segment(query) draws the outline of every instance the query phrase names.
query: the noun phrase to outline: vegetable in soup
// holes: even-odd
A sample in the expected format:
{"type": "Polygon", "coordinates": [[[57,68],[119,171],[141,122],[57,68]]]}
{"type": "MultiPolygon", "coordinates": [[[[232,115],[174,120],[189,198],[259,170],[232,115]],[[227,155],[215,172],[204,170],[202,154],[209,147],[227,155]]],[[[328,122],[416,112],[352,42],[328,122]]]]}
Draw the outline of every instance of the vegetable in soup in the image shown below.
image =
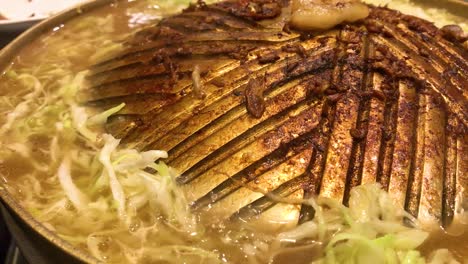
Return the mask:
{"type": "Polygon", "coordinates": [[[192,212],[183,191],[175,180],[179,173],[163,162],[169,156],[165,150],[140,150],[127,147],[105,130],[106,120],[126,107],[123,102],[109,102],[109,107],[103,109],[79,103],[78,92],[86,87],[87,67],[111,56],[120,50],[125,37],[148,24],[157,21],[186,6],[186,1],[141,1],[121,1],[81,16],[63,25],[58,26],[24,49],[0,77],[0,174],[1,188],[5,188],[37,220],[64,240],[99,260],[111,263],[453,263],[465,261],[468,256],[466,224],[457,224],[458,229],[449,234],[436,228],[429,229],[395,203],[379,184],[364,185],[353,188],[347,207],[336,200],[324,197],[305,199],[267,195],[287,207],[295,208],[303,204],[313,207],[315,214],[313,219],[296,226],[275,223],[275,228],[264,228],[262,221],[224,220],[205,212],[192,212]]]}

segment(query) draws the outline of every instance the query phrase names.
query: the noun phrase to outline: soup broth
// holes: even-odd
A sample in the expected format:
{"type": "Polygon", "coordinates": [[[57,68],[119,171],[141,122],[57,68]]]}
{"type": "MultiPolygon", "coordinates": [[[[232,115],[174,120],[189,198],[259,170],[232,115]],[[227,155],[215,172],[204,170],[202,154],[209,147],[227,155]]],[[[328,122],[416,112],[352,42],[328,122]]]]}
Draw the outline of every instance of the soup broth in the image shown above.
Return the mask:
{"type": "MultiPolygon", "coordinates": [[[[186,7],[186,1],[120,1],[83,15],[55,28],[24,48],[0,76],[0,121],[1,127],[0,184],[38,220],[60,237],[99,260],[115,263],[309,263],[323,257],[334,234],[351,228],[341,219],[343,215],[354,219],[354,213],[332,201],[320,198],[315,201],[302,201],[298,195],[289,197],[276,210],[282,213],[292,212],[302,203],[309,203],[317,209],[318,219],[295,230],[297,216],[291,213],[291,223],[271,223],[271,219],[252,219],[244,221],[224,221],[216,218],[212,211],[191,212],[182,192],[173,180],[177,173],[163,163],[164,153],[122,149],[117,139],[105,134],[102,121],[123,107],[119,102],[110,102],[107,116],[102,114],[103,109],[79,105],[76,92],[85,84],[86,69],[120,50],[126,37],[136,31],[186,7]],[[320,218],[332,228],[308,239],[306,230],[321,229],[320,218]],[[155,158],[150,162],[146,161],[148,156],[155,158]],[[135,159],[145,165],[134,164],[135,159]]],[[[460,223],[459,233],[449,234],[436,227],[426,227],[431,233],[429,239],[418,248],[427,259],[438,248],[448,248],[459,261],[467,260],[468,255],[466,226],[460,223]]],[[[411,217],[395,209],[396,214],[391,216],[391,223],[397,225],[396,229],[415,237],[424,236],[424,231],[413,232],[403,224],[403,219],[411,217]]],[[[355,191],[386,197],[373,185],[355,191]]],[[[356,217],[357,228],[363,232],[365,225],[359,222],[356,217]]],[[[375,244],[380,234],[369,241],[375,244]]],[[[405,249],[404,254],[418,251],[405,249]]]]}

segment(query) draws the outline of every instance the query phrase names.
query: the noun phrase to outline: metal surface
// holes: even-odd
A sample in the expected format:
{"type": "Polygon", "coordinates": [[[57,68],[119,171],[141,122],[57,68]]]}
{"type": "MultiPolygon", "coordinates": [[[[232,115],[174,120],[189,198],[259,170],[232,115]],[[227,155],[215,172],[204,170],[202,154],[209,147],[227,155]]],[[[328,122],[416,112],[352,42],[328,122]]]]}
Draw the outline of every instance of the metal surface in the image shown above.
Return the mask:
{"type": "MultiPolygon", "coordinates": [[[[186,187],[195,209],[203,208],[209,203],[213,203],[211,211],[226,217],[247,217],[264,212],[288,221],[308,218],[308,208],[281,207],[251,189],[258,188],[288,197],[300,197],[318,194],[335,197],[346,202],[351,187],[361,183],[378,181],[394,195],[395,200],[415,215],[449,224],[457,215],[456,208],[461,208],[454,195],[467,186],[467,136],[456,129],[466,126],[466,53],[462,53],[442,39],[425,41],[427,33],[416,34],[405,24],[401,28],[383,21],[383,26],[393,37],[360,35],[357,45],[353,45],[354,33],[367,31],[363,25],[326,33],[330,38],[306,38],[302,43],[306,53],[305,57],[298,52],[287,52],[281,49],[286,43],[299,41],[295,33],[279,35],[275,31],[263,30],[260,42],[257,35],[238,35],[227,56],[203,58],[203,52],[216,51],[217,46],[200,45],[196,63],[201,66],[204,91],[207,95],[203,100],[191,97],[191,77],[194,61],[177,61],[179,73],[174,90],[160,90],[173,85],[167,76],[138,80],[141,90],[135,90],[135,83],[112,79],[116,75],[108,74],[104,64],[95,68],[94,85],[103,84],[94,92],[84,95],[83,100],[102,106],[111,105],[117,100],[125,99],[129,106],[122,115],[115,118],[108,128],[116,135],[124,136],[127,143],[141,148],[170,149],[170,164],[178,168],[184,175],[180,180],[186,187]],[[388,53],[409,68],[416,79],[390,80],[385,70],[371,71],[368,62],[385,51],[377,49],[380,44],[389,48],[388,53]],[[265,93],[266,107],[260,118],[251,117],[244,104],[244,92],[250,78],[257,78],[267,89],[265,93]],[[259,55],[266,51],[267,42],[268,50],[277,49],[281,58],[273,63],[259,64],[256,56],[235,58],[239,47],[259,55]],[[463,75],[446,74],[449,81],[441,77],[447,68],[458,68],[463,75]],[[391,100],[382,100],[382,91],[390,88],[396,92],[391,100]],[[420,93],[420,83],[413,80],[427,80],[432,85],[424,93],[420,93]],[[315,92],[328,89],[341,90],[322,97],[314,96],[315,92]],[[428,58],[422,58],[420,48],[434,49],[428,58]],[[463,97],[452,97],[453,93],[463,93],[463,97]],[[331,80],[331,82],[314,82],[314,80],[331,80]],[[351,63],[349,54],[356,54],[351,63]],[[293,77],[284,77],[285,70],[293,77]],[[447,111],[440,102],[447,103],[447,111]],[[120,85],[119,90],[111,85],[120,85]],[[336,63],[340,57],[343,63],[336,63]],[[239,59],[245,60],[241,66],[239,59]]],[[[7,207],[8,223],[14,235],[32,247],[29,252],[42,252],[44,244],[55,263],[63,263],[59,259],[71,257],[73,261],[96,262],[89,255],[77,250],[38,223],[1,187],[0,196],[7,207]]],[[[4,69],[23,47],[55,26],[111,1],[100,0],[82,7],[80,12],[73,10],[44,21],[24,34],[0,52],[0,69],[4,69]]],[[[136,73],[122,67],[118,78],[130,77],[136,73]]],[[[240,21],[237,25],[258,31],[254,24],[240,21]]],[[[147,57],[145,53],[134,53],[136,62],[147,57]]],[[[453,7],[456,13],[467,6],[460,4],[453,7]]],[[[154,72],[162,69],[150,65],[145,69],[154,72]]],[[[123,60],[121,66],[131,63],[123,60]]],[[[237,35],[227,34],[224,39],[237,35]]]]}
{"type": "Polygon", "coordinates": [[[361,22],[311,36],[299,31],[284,31],[284,25],[275,20],[258,20],[263,14],[244,13],[240,4],[222,4],[194,8],[180,15],[164,20],[155,27],[139,32],[128,49],[114,58],[94,66],[88,80],[91,87],[81,95],[83,102],[105,108],[125,101],[126,107],[109,121],[108,130],[129,146],[141,149],[163,149],[169,151],[168,162],[182,173],[180,180],[194,209],[207,209],[220,218],[250,217],[273,211],[274,221],[293,222],[307,218],[310,208],[278,204],[262,194],[258,190],[288,197],[305,198],[316,195],[332,197],[347,203],[351,188],[362,183],[380,182],[396,202],[422,221],[437,222],[447,227],[462,211],[468,186],[468,136],[466,132],[468,121],[468,53],[461,43],[447,41],[431,23],[384,8],[373,8],[369,17],[361,22]],[[200,68],[203,99],[193,91],[192,74],[195,64],[200,68]]]}
{"type": "Polygon", "coordinates": [[[68,254],[72,251],[68,251],[67,245],[62,241],[57,239],[50,234],[46,237],[43,236],[37,233],[37,226],[32,226],[24,222],[9,209],[0,205],[0,207],[6,223],[9,229],[13,235],[17,245],[24,254],[24,258],[30,263],[38,264],[59,263],[68,263],[72,264],[79,263],[83,261],[73,256],[80,252],[75,251],[75,254],[68,254]]]}
{"type": "Polygon", "coordinates": [[[29,263],[24,257],[24,256],[14,242],[12,242],[9,247],[8,250],[8,255],[6,259],[5,260],[4,264],[29,264],[29,263]]]}
{"type": "Polygon", "coordinates": [[[0,212],[0,263],[3,263],[7,256],[7,251],[10,244],[10,240],[11,240],[9,232],[7,229],[2,216],[1,211],[0,212]]]}

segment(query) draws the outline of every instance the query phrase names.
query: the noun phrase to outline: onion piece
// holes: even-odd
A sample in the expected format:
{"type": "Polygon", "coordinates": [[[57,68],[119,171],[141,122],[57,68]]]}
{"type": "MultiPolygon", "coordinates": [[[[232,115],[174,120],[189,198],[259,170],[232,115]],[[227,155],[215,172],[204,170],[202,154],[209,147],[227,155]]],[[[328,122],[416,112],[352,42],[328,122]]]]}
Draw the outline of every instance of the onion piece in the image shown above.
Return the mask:
{"type": "Polygon", "coordinates": [[[192,74],[193,88],[193,92],[196,98],[199,99],[204,99],[206,96],[205,92],[203,90],[203,86],[201,80],[201,71],[199,65],[195,65],[192,74]]]}
{"type": "Polygon", "coordinates": [[[329,29],[343,22],[354,22],[369,16],[369,10],[368,6],[358,1],[352,0],[292,0],[292,13],[290,23],[292,27],[302,30],[324,30],[329,29]]]}
{"type": "Polygon", "coordinates": [[[83,210],[89,202],[88,198],[80,190],[73,182],[71,175],[71,168],[70,170],[71,162],[70,157],[66,155],[60,166],[58,170],[58,178],[61,185],[67,197],[71,201],[75,208],[79,210],[83,210]]]}
{"type": "Polygon", "coordinates": [[[125,214],[125,194],[121,185],[118,179],[115,171],[111,161],[111,155],[117,148],[121,140],[116,139],[112,136],[107,134],[103,134],[102,137],[105,143],[104,146],[99,154],[99,160],[102,164],[104,168],[103,172],[109,177],[109,181],[112,193],[114,199],[117,203],[118,207],[118,213],[121,218],[123,218],[125,214]]]}

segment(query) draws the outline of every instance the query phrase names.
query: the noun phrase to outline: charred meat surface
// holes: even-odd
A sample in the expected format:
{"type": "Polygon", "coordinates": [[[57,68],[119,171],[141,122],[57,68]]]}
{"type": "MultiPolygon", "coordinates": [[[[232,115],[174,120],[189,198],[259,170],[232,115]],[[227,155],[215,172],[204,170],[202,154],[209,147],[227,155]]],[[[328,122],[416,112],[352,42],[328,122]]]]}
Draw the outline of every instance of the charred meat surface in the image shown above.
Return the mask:
{"type": "MultiPolygon", "coordinates": [[[[339,199],[346,203],[352,186],[378,181],[394,197],[395,201],[416,217],[449,225],[466,205],[468,185],[468,51],[462,46],[467,37],[457,26],[450,26],[439,29],[429,22],[382,7],[366,6],[370,14],[365,18],[320,32],[302,31],[288,25],[291,2],[279,0],[238,0],[208,5],[198,2],[180,14],[164,19],[154,26],[142,30],[127,40],[125,51],[113,58],[93,66],[88,77],[89,88],[80,95],[85,104],[106,108],[125,102],[127,106],[118,115],[109,119],[107,129],[129,146],[141,149],[162,149],[170,151],[168,162],[183,174],[178,180],[183,185],[194,208],[208,208],[223,217],[258,215],[278,205],[255,191],[259,189],[287,197],[306,197],[318,194],[339,199]]],[[[303,219],[311,208],[297,208],[285,215],[303,219]]]]}

